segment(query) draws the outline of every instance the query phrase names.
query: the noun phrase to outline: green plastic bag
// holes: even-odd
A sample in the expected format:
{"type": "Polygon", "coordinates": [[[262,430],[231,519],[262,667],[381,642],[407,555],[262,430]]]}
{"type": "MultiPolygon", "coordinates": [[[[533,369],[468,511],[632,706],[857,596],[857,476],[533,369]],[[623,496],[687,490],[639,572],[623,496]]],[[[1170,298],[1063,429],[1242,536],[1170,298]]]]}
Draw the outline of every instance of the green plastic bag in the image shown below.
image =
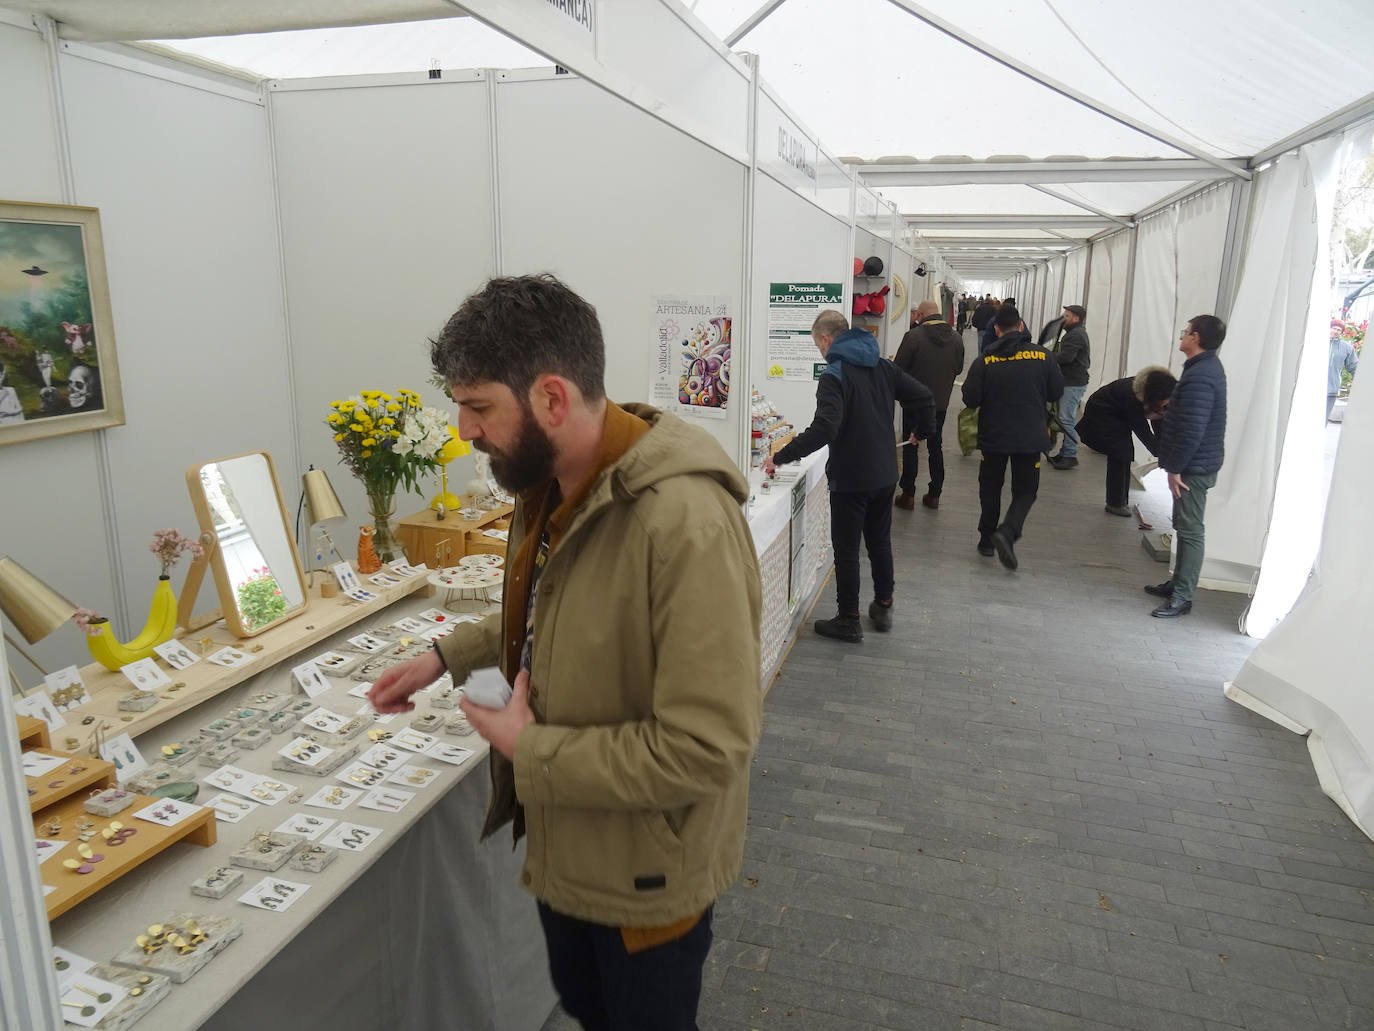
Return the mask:
{"type": "Polygon", "coordinates": [[[962,455],[967,456],[978,449],[978,425],[979,407],[965,407],[959,413],[957,420],[957,436],[962,455]]]}

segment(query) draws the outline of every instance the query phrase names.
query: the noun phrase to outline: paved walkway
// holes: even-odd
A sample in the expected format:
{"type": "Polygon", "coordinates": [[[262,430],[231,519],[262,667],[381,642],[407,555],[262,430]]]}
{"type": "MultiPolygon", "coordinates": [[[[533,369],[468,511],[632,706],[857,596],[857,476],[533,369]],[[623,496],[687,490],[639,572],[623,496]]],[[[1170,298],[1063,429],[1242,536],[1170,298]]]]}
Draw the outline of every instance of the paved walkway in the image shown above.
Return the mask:
{"type": "MultiPolygon", "coordinates": [[[[741,880],[719,903],[699,1020],[703,1029],[814,1029],[820,1031],[1039,1029],[1165,1031],[1374,1029],[1374,847],[1320,791],[1302,740],[1224,699],[1221,690],[1255,644],[1235,631],[1243,597],[1200,591],[1191,617],[1154,621],[1142,586],[1168,575],[1142,551],[1134,522],[1102,513],[1104,459],[1085,453],[1076,472],[1044,470],[1040,499],[1029,519],[1016,574],[976,554],[976,459],[954,451],[940,511],[893,512],[898,582],[896,627],[854,646],[823,640],[804,628],[767,700],[764,736],[755,765],[745,868],[741,880]]],[[[834,613],[829,586],[815,613],[834,613]]],[[[576,1026],[556,1013],[548,1031],[576,1026]]]]}

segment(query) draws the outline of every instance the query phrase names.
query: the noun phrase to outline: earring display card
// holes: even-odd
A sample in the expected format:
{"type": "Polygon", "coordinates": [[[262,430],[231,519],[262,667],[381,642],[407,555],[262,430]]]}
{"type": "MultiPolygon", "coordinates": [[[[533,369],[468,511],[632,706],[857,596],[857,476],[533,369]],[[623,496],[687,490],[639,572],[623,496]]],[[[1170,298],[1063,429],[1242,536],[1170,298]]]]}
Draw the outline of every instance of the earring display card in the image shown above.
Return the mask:
{"type": "Polygon", "coordinates": [[[292,668],[293,677],[308,697],[313,698],[327,691],[329,686],[321,670],[314,661],[308,661],[292,668]]]}
{"type": "Polygon", "coordinates": [[[145,658],[121,667],[120,671],[135,688],[144,691],[153,691],[161,687],[170,685],[171,681],[152,658],[145,658]]]}
{"type": "Polygon", "coordinates": [[[324,733],[335,734],[350,721],[348,717],[321,707],[314,710],[300,719],[302,724],[324,733]]]}
{"type": "Polygon", "coordinates": [[[56,978],[60,994],[64,995],[70,988],[72,980],[89,972],[96,965],[93,961],[67,950],[54,946],[52,950],[56,978]]]}
{"type": "Polygon", "coordinates": [[[174,826],[199,811],[204,807],[194,804],[181,802],[171,799],[162,799],[132,814],[135,818],[163,826],[174,826]]]}
{"type": "Polygon", "coordinates": [[[278,751],[278,754],[303,766],[310,767],[317,767],[334,753],[334,749],[318,744],[308,737],[298,736],[278,751]]]}
{"type": "Polygon", "coordinates": [[[337,811],[342,811],[363,795],[364,791],[342,786],[330,785],[320,788],[311,798],[304,800],[307,806],[337,811]]]}
{"type": "Polygon", "coordinates": [[[354,697],[365,698],[372,686],[374,682],[368,681],[358,683],[348,691],[349,695],[354,697]]]}
{"type": "Polygon", "coordinates": [[[345,822],[341,822],[321,838],[321,843],[350,852],[360,851],[368,846],[380,836],[382,829],[345,822]]]}
{"type": "Polygon", "coordinates": [[[117,779],[122,782],[148,767],[148,763],[134,744],[129,734],[125,733],[103,743],[100,748],[101,758],[115,764],[117,779]]]}
{"type": "Polygon", "coordinates": [[[423,787],[436,781],[440,771],[432,768],[415,765],[408,765],[402,768],[392,770],[387,777],[387,782],[414,787],[423,787]]]}
{"type": "Polygon", "coordinates": [[[40,864],[57,855],[69,842],[61,840],[37,838],[35,842],[36,854],[40,864]]]}
{"type": "Polygon", "coordinates": [[[91,701],[77,666],[72,665],[45,675],[45,684],[55,706],[64,711],[78,705],[85,705],[91,701]]]}
{"type": "Polygon", "coordinates": [[[350,564],[346,561],[337,563],[330,567],[331,571],[334,576],[339,587],[344,593],[349,593],[363,589],[356,573],[350,564]]]}
{"type": "Polygon", "coordinates": [[[329,676],[344,676],[357,665],[361,657],[356,655],[348,655],[333,651],[327,651],[316,656],[312,660],[320,671],[329,676]]]}
{"type": "Polygon", "coordinates": [[[27,697],[15,698],[13,704],[14,708],[17,713],[41,720],[47,725],[50,731],[59,729],[66,726],[66,722],[45,691],[36,691],[27,697]]]}
{"type": "Polygon", "coordinates": [[[311,814],[302,812],[293,815],[275,829],[273,834],[289,834],[301,836],[308,841],[315,841],[337,822],[334,818],[315,816],[311,814]]]}
{"type": "Polygon", "coordinates": [[[357,590],[345,592],[346,596],[354,600],[365,603],[370,603],[376,601],[381,596],[365,589],[359,589],[357,590]]]}
{"type": "Polygon", "coordinates": [[[200,657],[190,651],[182,641],[174,639],[155,646],[154,650],[174,669],[179,671],[185,669],[199,661],[200,657]]]}
{"type": "Polygon", "coordinates": [[[346,639],[350,645],[364,652],[373,653],[381,651],[391,643],[368,634],[362,634],[346,639]]]}
{"type": "Polygon", "coordinates": [[[382,588],[398,585],[403,582],[402,578],[386,573],[379,573],[369,577],[369,582],[382,588]]]}
{"type": "Polygon", "coordinates": [[[416,566],[401,561],[391,562],[388,568],[393,572],[402,577],[407,579],[428,571],[424,564],[416,566]]]}
{"type": "Polygon", "coordinates": [[[395,713],[382,715],[376,713],[369,701],[365,701],[363,705],[357,710],[357,715],[364,716],[372,716],[375,723],[383,725],[388,724],[394,720],[398,714],[395,713]]]}
{"type": "Polygon", "coordinates": [[[426,631],[419,636],[427,642],[433,643],[449,635],[457,624],[446,624],[426,631]]]}
{"type": "Polygon", "coordinates": [[[410,617],[403,617],[395,621],[393,625],[397,628],[407,633],[416,634],[422,633],[431,628],[429,625],[417,619],[410,617]]]}
{"type": "Polygon", "coordinates": [[[360,763],[354,763],[335,774],[335,778],[349,785],[371,788],[381,783],[385,778],[385,772],[360,763]]]}
{"type": "Polygon", "coordinates": [[[206,661],[229,668],[233,668],[244,665],[251,661],[251,656],[245,651],[230,646],[226,646],[206,657],[206,661]]]}
{"type": "Polygon", "coordinates": [[[248,789],[258,781],[258,775],[231,765],[225,765],[202,778],[207,783],[215,787],[233,791],[240,794],[248,794],[248,789]]]}
{"type": "Polygon", "coordinates": [[[411,729],[406,729],[393,735],[389,743],[411,752],[422,753],[439,742],[439,739],[428,734],[411,729]]]}
{"type": "Polygon", "coordinates": [[[63,756],[55,756],[33,751],[22,753],[22,764],[24,775],[28,777],[39,777],[48,772],[69,762],[71,757],[63,756]]]}
{"type": "Polygon", "coordinates": [[[424,754],[431,758],[454,765],[460,765],[475,754],[473,750],[445,743],[440,743],[427,750],[424,754]]]}
{"type": "Polygon", "coordinates": [[[449,614],[438,608],[430,608],[419,613],[418,616],[423,619],[435,624],[443,624],[451,621],[449,614]]]}
{"type": "Polygon", "coordinates": [[[289,909],[291,905],[309,889],[309,884],[282,880],[272,877],[265,877],[239,897],[238,901],[254,907],[279,912],[289,909]]]}
{"type": "Polygon", "coordinates": [[[383,788],[370,790],[359,802],[360,807],[385,812],[397,812],[404,808],[415,796],[414,792],[407,791],[391,788],[383,788]]]}
{"type": "Polygon", "coordinates": [[[120,985],[85,974],[69,979],[66,990],[61,995],[62,1016],[66,1022],[83,1027],[94,1027],[128,996],[128,990],[120,985]]]}
{"type": "Polygon", "coordinates": [[[388,745],[383,743],[377,743],[357,757],[360,762],[381,771],[387,771],[405,765],[413,757],[412,753],[392,748],[388,745]]]}
{"type": "Polygon", "coordinates": [[[241,821],[259,807],[258,803],[230,795],[226,793],[221,793],[206,801],[204,805],[214,809],[218,820],[228,823],[237,823],[241,821]]]}

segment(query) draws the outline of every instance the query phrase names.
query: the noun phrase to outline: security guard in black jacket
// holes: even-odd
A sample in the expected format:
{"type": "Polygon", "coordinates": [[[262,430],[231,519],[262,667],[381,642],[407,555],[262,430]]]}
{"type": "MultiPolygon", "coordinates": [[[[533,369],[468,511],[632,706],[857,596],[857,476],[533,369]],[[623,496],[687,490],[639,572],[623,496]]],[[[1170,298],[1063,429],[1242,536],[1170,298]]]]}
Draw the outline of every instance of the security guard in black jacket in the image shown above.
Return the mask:
{"type": "Polygon", "coordinates": [[[1050,447],[1047,404],[1060,398],[1065,383],[1058,364],[1049,352],[1035,344],[1022,327],[1021,315],[1012,305],[1003,304],[993,323],[996,339],[989,352],[973,361],[961,392],[965,406],[979,408],[978,445],[982,453],[979,476],[980,511],[978,552],[986,557],[995,553],[1006,568],[1017,569],[1014,542],[1021,537],[1024,521],[1038,494],[1041,455],[1050,447]],[[999,521],[1002,491],[1008,463],[1011,467],[1012,497],[1004,518],[999,521]]]}

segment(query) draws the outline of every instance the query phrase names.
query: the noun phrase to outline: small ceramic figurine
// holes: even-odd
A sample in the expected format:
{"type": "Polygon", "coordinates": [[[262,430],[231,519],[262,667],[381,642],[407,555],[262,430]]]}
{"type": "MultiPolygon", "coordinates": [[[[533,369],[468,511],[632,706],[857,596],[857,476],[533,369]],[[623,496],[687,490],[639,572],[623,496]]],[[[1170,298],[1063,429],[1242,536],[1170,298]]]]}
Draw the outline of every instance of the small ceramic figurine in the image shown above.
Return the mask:
{"type": "Polygon", "coordinates": [[[360,527],[360,535],[358,543],[358,572],[366,574],[378,572],[382,568],[382,564],[375,550],[372,539],[375,532],[375,527],[370,525],[360,527]]]}

